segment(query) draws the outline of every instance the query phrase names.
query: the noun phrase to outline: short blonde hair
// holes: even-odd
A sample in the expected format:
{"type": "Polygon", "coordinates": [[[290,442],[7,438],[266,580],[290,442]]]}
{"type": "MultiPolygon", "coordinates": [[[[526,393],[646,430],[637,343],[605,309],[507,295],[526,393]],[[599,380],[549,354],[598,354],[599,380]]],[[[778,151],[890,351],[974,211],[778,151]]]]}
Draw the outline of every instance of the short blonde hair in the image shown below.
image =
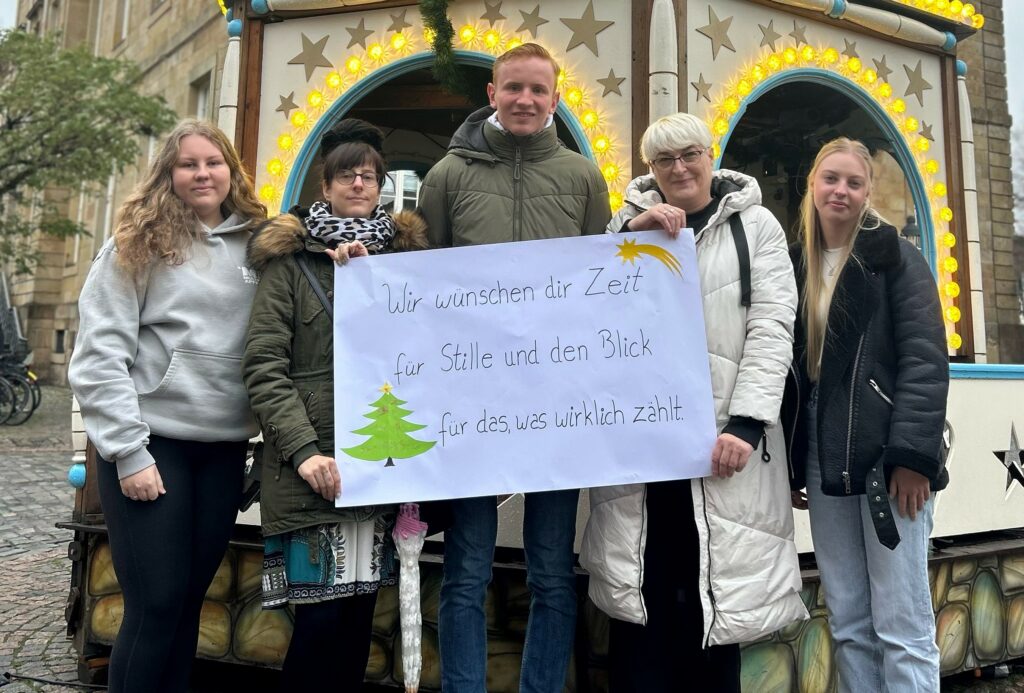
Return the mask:
{"type": "Polygon", "coordinates": [[[710,129],[701,119],[687,113],[680,112],[660,118],[649,126],[643,135],[640,144],[640,151],[643,161],[649,165],[659,154],[686,149],[694,145],[709,149],[712,144],[712,135],[710,129]]]}
{"type": "Polygon", "coordinates": [[[558,76],[561,70],[557,62],[545,48],[536,43],[528,42],[511,49],[498,56],[492,66],[492,82],[496,87],[498,83],[498,71],[500,66],[509,62],[516,60],[532,58],[540,58],[549,62],[552,66],[555,83],[555,91],[557,91],[558,76]]]}

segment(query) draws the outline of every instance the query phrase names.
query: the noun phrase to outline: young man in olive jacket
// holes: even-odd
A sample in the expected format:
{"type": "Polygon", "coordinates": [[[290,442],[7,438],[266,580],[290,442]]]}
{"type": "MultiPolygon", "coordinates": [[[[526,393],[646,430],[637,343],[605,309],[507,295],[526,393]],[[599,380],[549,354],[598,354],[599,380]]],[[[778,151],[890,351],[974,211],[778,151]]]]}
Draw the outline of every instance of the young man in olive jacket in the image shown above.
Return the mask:
{"type": "MultiPolygon", "coordinates": [[[[559,68],[545,48],[528,43],[506,52],[494,62],[493,81],[487,88],[490,106],[473,113],[453,136],[448,153],[426,176],[419,196],[433,247],[461,246],[603,233],[610,216],[607,187],[596,164],[560,145],[552,118],[558,103],[557,80],[559,68]]],[[[576,600],[573,551],[578,489],[526,494],[523,536],[532,601],[523,654],[520,689],[534,693],[561,693],[571,652],[576,618],[576,600]]],[[[447,693],[484,693],[486,684],[487,640],[484,605],[496,540],[497,512],[494,496],[453,500],[454,526],[445,533],[445,561],[440,603],[439,632],[443,690],[447,693]]]]}

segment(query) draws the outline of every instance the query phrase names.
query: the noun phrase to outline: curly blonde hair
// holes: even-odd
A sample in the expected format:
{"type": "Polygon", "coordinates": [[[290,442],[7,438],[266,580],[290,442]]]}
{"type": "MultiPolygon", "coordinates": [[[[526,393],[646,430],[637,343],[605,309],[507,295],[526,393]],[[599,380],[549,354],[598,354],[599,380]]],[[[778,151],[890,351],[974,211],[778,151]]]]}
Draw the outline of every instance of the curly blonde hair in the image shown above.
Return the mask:
{"type": "Polygon", "coordinates": [[[201,223],[195,211],[184,203],[173,191],[173,170],[179,156],[181,141],[192,134],[204,137],[220,150],[230,171],[230,188],[223,205],[228,214],[237,214],[249,222],[267,217],[267,209],[256,197],[252,183],[228,137],[212,123],[187,118],[179,123],[163,143],[143,181],[139,183],[120,208],[113,234],[118,253],[118,264],[135,278],[156,259],[175,265],[184,263],[193,240],[202,238],[201,223]]]}

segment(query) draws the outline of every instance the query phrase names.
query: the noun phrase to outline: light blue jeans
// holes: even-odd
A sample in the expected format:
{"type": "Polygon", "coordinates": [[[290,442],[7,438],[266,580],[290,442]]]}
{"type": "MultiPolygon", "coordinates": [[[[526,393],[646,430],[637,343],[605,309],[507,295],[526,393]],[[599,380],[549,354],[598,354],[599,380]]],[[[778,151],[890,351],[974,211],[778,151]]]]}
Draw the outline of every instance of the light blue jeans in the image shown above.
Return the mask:
{"type": "MultiPolygon", "coordinates": [[[[573,547],[579,490],[525,494],[523,537],[527,567],[527,580],[532,596],[522,660],[520,687],[521,693],[559,693],[563,690],[574,641],[577,603],[573,547]]],[[[486,693],[487,637],[484,607],[496,542],[497,512],[495,498],[491,496],[453,500],[454,526],[445,532],[444,569],[439,612],[439,639],[443,693],[486,693]]]]}
{"type": "Polygon", "coordinates": [[[933,503],[930,499],[914,521],[900,516],[893,501],[889,501],[901,539],[895,550],[886,549],[877,539],[864,495],[845,497],[825,496],[821,490],[821,474],[818,460],[814,406],[809,408],[808,430],[807,491],[815,555],[825,593],[831,634],[834,642],[840,692],[938,693],[939,689],[939,651],[935,641],[935,622],[932,608],[927,563],[933,503]]]}

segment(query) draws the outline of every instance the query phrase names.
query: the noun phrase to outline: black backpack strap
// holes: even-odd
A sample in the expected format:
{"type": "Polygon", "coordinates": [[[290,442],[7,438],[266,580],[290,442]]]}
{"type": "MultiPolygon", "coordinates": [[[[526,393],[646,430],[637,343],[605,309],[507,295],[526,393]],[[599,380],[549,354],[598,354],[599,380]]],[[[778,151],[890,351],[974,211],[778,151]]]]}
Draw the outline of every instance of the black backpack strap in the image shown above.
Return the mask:
{"type": "Polygon", "coordinates": [[[741,305],[745,307],[751,307],[751,274],[749,248],[740,214],[736,212],[729,217],[729,221],[738,256],[740,273],[741,297],[741,305]]]}
{"type": "Polygon", "coordinates": [[[296,262],[308,281],[311,287],[323,306],[328,317],[333,321],[333,306],[330,300],[325,293],[322,287],[309,266],[304,253],[300,252],[295,255],[296,262]]]}

